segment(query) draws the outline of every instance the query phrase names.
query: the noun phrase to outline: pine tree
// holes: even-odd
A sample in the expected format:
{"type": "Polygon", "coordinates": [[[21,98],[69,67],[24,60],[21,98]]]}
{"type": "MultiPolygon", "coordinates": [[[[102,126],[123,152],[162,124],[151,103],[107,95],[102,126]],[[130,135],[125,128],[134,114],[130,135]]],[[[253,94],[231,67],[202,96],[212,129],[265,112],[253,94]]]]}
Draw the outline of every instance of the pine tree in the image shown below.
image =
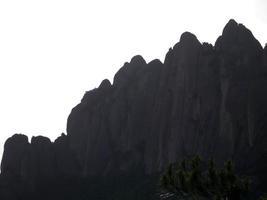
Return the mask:
{"type": "Polygon", "coordinates": [[[172,193],[175,197],[183,199],[200,199],[229,200],[240,200],[242,196],[245,196],[249,189],[250,182],[248,178],[242,178],[237,176],[234,171],[234,165],[232,161],[227,161],[222,169],[217,169],[213,160],[208,161],[207,169],[203,169],[202,165],[204,166],[199,156],[195,156],[194,158],[187,160],[183,160],[179,163],[168,167],[167,172],[162,175],[161,182],[162,189],[167,192],[172,193]]]}

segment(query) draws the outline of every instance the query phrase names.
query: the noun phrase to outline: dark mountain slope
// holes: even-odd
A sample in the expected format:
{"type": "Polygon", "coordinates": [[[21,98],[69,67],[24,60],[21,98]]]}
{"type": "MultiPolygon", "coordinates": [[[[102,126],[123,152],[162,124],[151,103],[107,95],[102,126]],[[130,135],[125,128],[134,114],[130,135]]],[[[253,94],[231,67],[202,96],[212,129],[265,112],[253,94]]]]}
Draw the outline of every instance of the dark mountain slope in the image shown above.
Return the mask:
{"type": "Polygon", "coordinates": [[[112,85],[108,80],[104,80],[99,87],[86,93],[79,104],[72,111],[69,116],[67,126],[67,135],[62,135],[52,144],[49,139],[42,137],[35,137],[29,144],[26,136],[15,135],[7,140],[1,166],[0,187],[0,194],[8,199],[30,198],[49,199],[89,199],[129,199],[156,198],[152,195],[155,188],[155,177],[160,172],[170,163],[198,153],[204,160],[213,157],[219,164],[228,159],[233,159],[239,172],[252,176],[257,191],[266,191],[267,143],[267,47],[263,48],[248,29],[240,24],[231,19],[216,42],[215,46],[206,43],[201,44],[193,34],[186,32],[182,34],[180,40],[166,55],[164,63],[154,60],[148,63],[140,56],[135,56],[116,73],[112,85]],[[126,188],[122,191],[118,188],[122,186],[126,188]],[[142,198],[136,195],[143,194],[142,198]]]}

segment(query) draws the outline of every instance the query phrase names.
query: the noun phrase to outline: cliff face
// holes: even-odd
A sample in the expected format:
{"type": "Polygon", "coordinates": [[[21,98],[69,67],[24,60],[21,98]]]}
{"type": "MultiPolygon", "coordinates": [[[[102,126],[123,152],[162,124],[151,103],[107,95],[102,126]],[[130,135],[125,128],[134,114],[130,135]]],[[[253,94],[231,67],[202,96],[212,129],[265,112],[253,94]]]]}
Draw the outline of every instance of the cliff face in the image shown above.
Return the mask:
{"type": "Polygon", "coordinates": [[[258,136],[266,142],[266,130],[263,126],[266,122],[267,101],[266,53],[250,31],[241,24],[237,24],[234,20],[230,20],[219,37],[214,47],[208,43],[201,44],[192,33],[183,33],[179,41],[167,54],[163,65],[158,59],[147,64],[142,57],[136,56],[122,67],[115,76],[113,86],[107,81],[103,81],[99,88],[86,93],[80,104],[73,109],[68,119],[68,135],[70,139],[70,146],[76,153],[83,168],[83,174],[108,173],[114,170],[126,170],[130,167],[142,167],[148,174],[162,169],[166,164],[186,156],[198,154],[205,158],[213,157],[220,161],[231,158],[237,161],[240,167],[249,164],[245,158],[256,144],[258,136]]]}
{"type": "Polygon", "coordinates": [[[34,191],[36,181],[56,177],[89,177],[97,175],[110,176],[135,173],[140,174],[154,174],[161,171],[167,164],[198,153],[204,159],[214,158],[217,162],[221,163],[227,159],[233,159],[240,171],[256,176],[258,182],[266,183],[267,144],[267,47],[263,48],[248,29],[240,24],[231,19],[216,42],[215,46],[206,43],[201,44],[193,34],[186,32],[182,34],[180,40],[166,55],[164,63],[154,60],[148,63],[140,56],[135,56],[116,73],[112,85],[108,80],[104,80],[99,87],[86,93],[79,104],[72,111],[69,116],[67,126],[67,136],[63,135],[52,144],[48,139],[41,137],[33,138],[30,144],[26,136],[16,135],[7,140],[1,167],[1,173],[2,177],[14,175],[27,182],[34,191]]]}

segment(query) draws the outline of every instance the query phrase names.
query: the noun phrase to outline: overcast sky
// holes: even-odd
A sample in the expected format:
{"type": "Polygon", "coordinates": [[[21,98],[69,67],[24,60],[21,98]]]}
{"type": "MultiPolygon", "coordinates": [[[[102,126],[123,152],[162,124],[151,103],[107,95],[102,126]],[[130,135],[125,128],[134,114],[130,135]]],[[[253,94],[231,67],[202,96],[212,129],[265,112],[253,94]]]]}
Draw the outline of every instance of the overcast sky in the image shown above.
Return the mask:
{"type": "Polygon", "coordinates": [[[213,44],[230,18],[234,18],[237,22],[242,23],[249,28],[263,46],[267,41],[267,0],[261,0],[165,0],[120,0],[85,0],[0,0],[0,150],[0,160],[3,149],[4,141],[14,133],[22,133],[29,136],[36,135],[42,135],[47,136],[52,140],[65,131],[67,118],[72,108],[80,102],[84,92],[98,86],[103,79],[107,78],[112,81],[114,74],[125,62],[130,60],[133,55],[141,54],[148,62],[155,58],[163,59],[168,49],[179,41],[180,35],[185,31],[189,31],[195,34],[201,42],[209,42],[213,44]]]}

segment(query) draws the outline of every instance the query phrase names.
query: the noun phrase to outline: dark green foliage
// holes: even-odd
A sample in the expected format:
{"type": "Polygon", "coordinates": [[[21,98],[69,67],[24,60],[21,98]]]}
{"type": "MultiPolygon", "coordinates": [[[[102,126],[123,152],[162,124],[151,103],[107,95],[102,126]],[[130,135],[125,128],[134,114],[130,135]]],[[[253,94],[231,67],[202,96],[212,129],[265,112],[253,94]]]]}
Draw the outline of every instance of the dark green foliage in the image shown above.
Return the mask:
{"type": "Polygon", "coordinates": [[[189,160],[183,160],[179,163],[170,165],[168,168],[167,172],[162,175],[161,180],[161,186],[164,193],[172,194],[168,196],[176,197],[179,199],[207,199],[222,200],[226,199],[231,200],[239,200],[246,196],[246,195],[249,190],[249,179],[240,177],[235,174],[233,164],[230,160],[226,162],[223,168],[218,169],[215,165],[214,161],[210,160],[206,166],[202,161],[199,156],[197,156],[189,160]]]}
{"type": "Polygon", "coordinates": [[[264,195],[259,198],[259,200],[267,200],[267,194],[264,195]]]}

